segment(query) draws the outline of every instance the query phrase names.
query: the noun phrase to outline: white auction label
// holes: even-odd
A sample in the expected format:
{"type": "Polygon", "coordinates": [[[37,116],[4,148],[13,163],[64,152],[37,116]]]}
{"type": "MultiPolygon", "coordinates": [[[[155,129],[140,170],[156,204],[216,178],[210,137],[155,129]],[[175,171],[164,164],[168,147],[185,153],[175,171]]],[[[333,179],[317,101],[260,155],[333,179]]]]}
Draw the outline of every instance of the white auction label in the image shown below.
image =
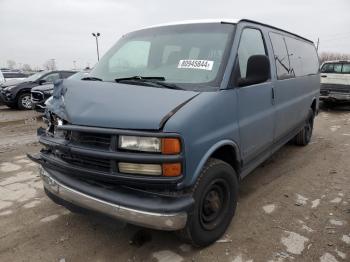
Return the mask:
{"type": "Polygon", "coordinates": [[[213,67],[214,61],[204,60],[180,60],[178,64],[178,68],[194,69],[198,69],[211,71],[213,67]]]}

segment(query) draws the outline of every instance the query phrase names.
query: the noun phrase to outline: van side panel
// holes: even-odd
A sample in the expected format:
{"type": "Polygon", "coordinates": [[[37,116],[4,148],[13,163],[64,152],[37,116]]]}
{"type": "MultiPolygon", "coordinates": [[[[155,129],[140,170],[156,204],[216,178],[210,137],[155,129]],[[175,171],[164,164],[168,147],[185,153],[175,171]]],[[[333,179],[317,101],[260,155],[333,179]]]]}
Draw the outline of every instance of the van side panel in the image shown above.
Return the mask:
{"type": "Polygon", "coordinates": [[[296,38],[287,34],[281,34],[280,32],[270,31],[269,34],[276,60],[272,61],[274,67],[277,72],[273,80],[274,84],[276,113],[275,138],[275,143],[279,142],[291,132],[303,126],[304,122],[308,115],[311,106],[314,99],[318,101],[320,86],[320,78],[318,70],[319,66],[316,51],[312,44],[301,39],[296,38]],[[284,45],[286,50],[286,54],[281,55],[282,46],[276,45],[284,45]],[[283,72],[284,68],[287,69],[283,72]]]}

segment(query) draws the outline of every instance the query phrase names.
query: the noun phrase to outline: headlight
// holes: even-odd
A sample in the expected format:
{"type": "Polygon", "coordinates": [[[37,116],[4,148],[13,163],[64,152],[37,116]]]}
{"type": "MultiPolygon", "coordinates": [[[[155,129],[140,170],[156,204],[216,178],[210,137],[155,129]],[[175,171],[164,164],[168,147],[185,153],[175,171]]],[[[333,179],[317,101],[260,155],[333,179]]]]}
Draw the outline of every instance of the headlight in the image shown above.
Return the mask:
{"type": "Polygon", "coordinates": [[[119,136],[119,148],[122,149],[135,151],[148,152],[152,152],[166,154],[177,154],[181,152],[181,144],[179,138],[162,138],[150,137],[130,136],[119,136]]]}
{"type": "Polygon", "coordinates": [[[161,142],[159,138],[151,137],[147,137],[127,136],[120,136],[119,141],[119,147],[122,149],[137,151],[152,152],[160,152],[161,148],[161,142]]]}

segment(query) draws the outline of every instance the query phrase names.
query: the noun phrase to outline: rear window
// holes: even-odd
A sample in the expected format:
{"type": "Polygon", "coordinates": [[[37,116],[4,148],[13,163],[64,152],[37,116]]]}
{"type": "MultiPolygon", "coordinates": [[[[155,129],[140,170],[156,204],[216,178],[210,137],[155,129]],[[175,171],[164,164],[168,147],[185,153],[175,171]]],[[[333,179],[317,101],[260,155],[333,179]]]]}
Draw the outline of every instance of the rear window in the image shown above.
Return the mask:
{"type": "Polygon", "coordinates": [[[327,73],[344,74],[350,74],[350,63],[341,63],[337,62],[339,63],[326,63],[322,66],[321,71],[323,73],[327,73]]]}

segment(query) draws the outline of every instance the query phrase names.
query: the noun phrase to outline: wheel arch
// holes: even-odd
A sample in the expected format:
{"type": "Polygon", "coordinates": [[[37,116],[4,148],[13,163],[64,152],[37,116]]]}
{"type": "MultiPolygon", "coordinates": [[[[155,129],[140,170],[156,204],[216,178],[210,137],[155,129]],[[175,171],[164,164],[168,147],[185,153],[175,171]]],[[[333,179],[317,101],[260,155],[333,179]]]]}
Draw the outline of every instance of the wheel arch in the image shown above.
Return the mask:
{"type": "Polygon", "coordinates": [[[31,91],[31,88],[25,88],[18,90],[16,96],[16,101],[19,97],[19,96],[23,94],[24,93],[29,93],[30,95],[31,91]]]}
{"type": "Polygon", "coordinates": [[[314,113],[314,115],[317,115],[318,113],[318,106],[317,99],[315,96],[312,100],[311,106],[310,106],[314,113]]]}
{"type": "Polygon", "coordinates": [[[210,158],[216,158],[226,162],[231,165],[236,172],[238,181],[240,179],[241,161],[240,152],[239,147],[237,143],[231,140],[222,140],[213,145],[204,155],[201,159],[196,169],[194,177],[194,181],[196,181],[201,172],[201,171],[205,164],[209,159],[210,158]]]}

